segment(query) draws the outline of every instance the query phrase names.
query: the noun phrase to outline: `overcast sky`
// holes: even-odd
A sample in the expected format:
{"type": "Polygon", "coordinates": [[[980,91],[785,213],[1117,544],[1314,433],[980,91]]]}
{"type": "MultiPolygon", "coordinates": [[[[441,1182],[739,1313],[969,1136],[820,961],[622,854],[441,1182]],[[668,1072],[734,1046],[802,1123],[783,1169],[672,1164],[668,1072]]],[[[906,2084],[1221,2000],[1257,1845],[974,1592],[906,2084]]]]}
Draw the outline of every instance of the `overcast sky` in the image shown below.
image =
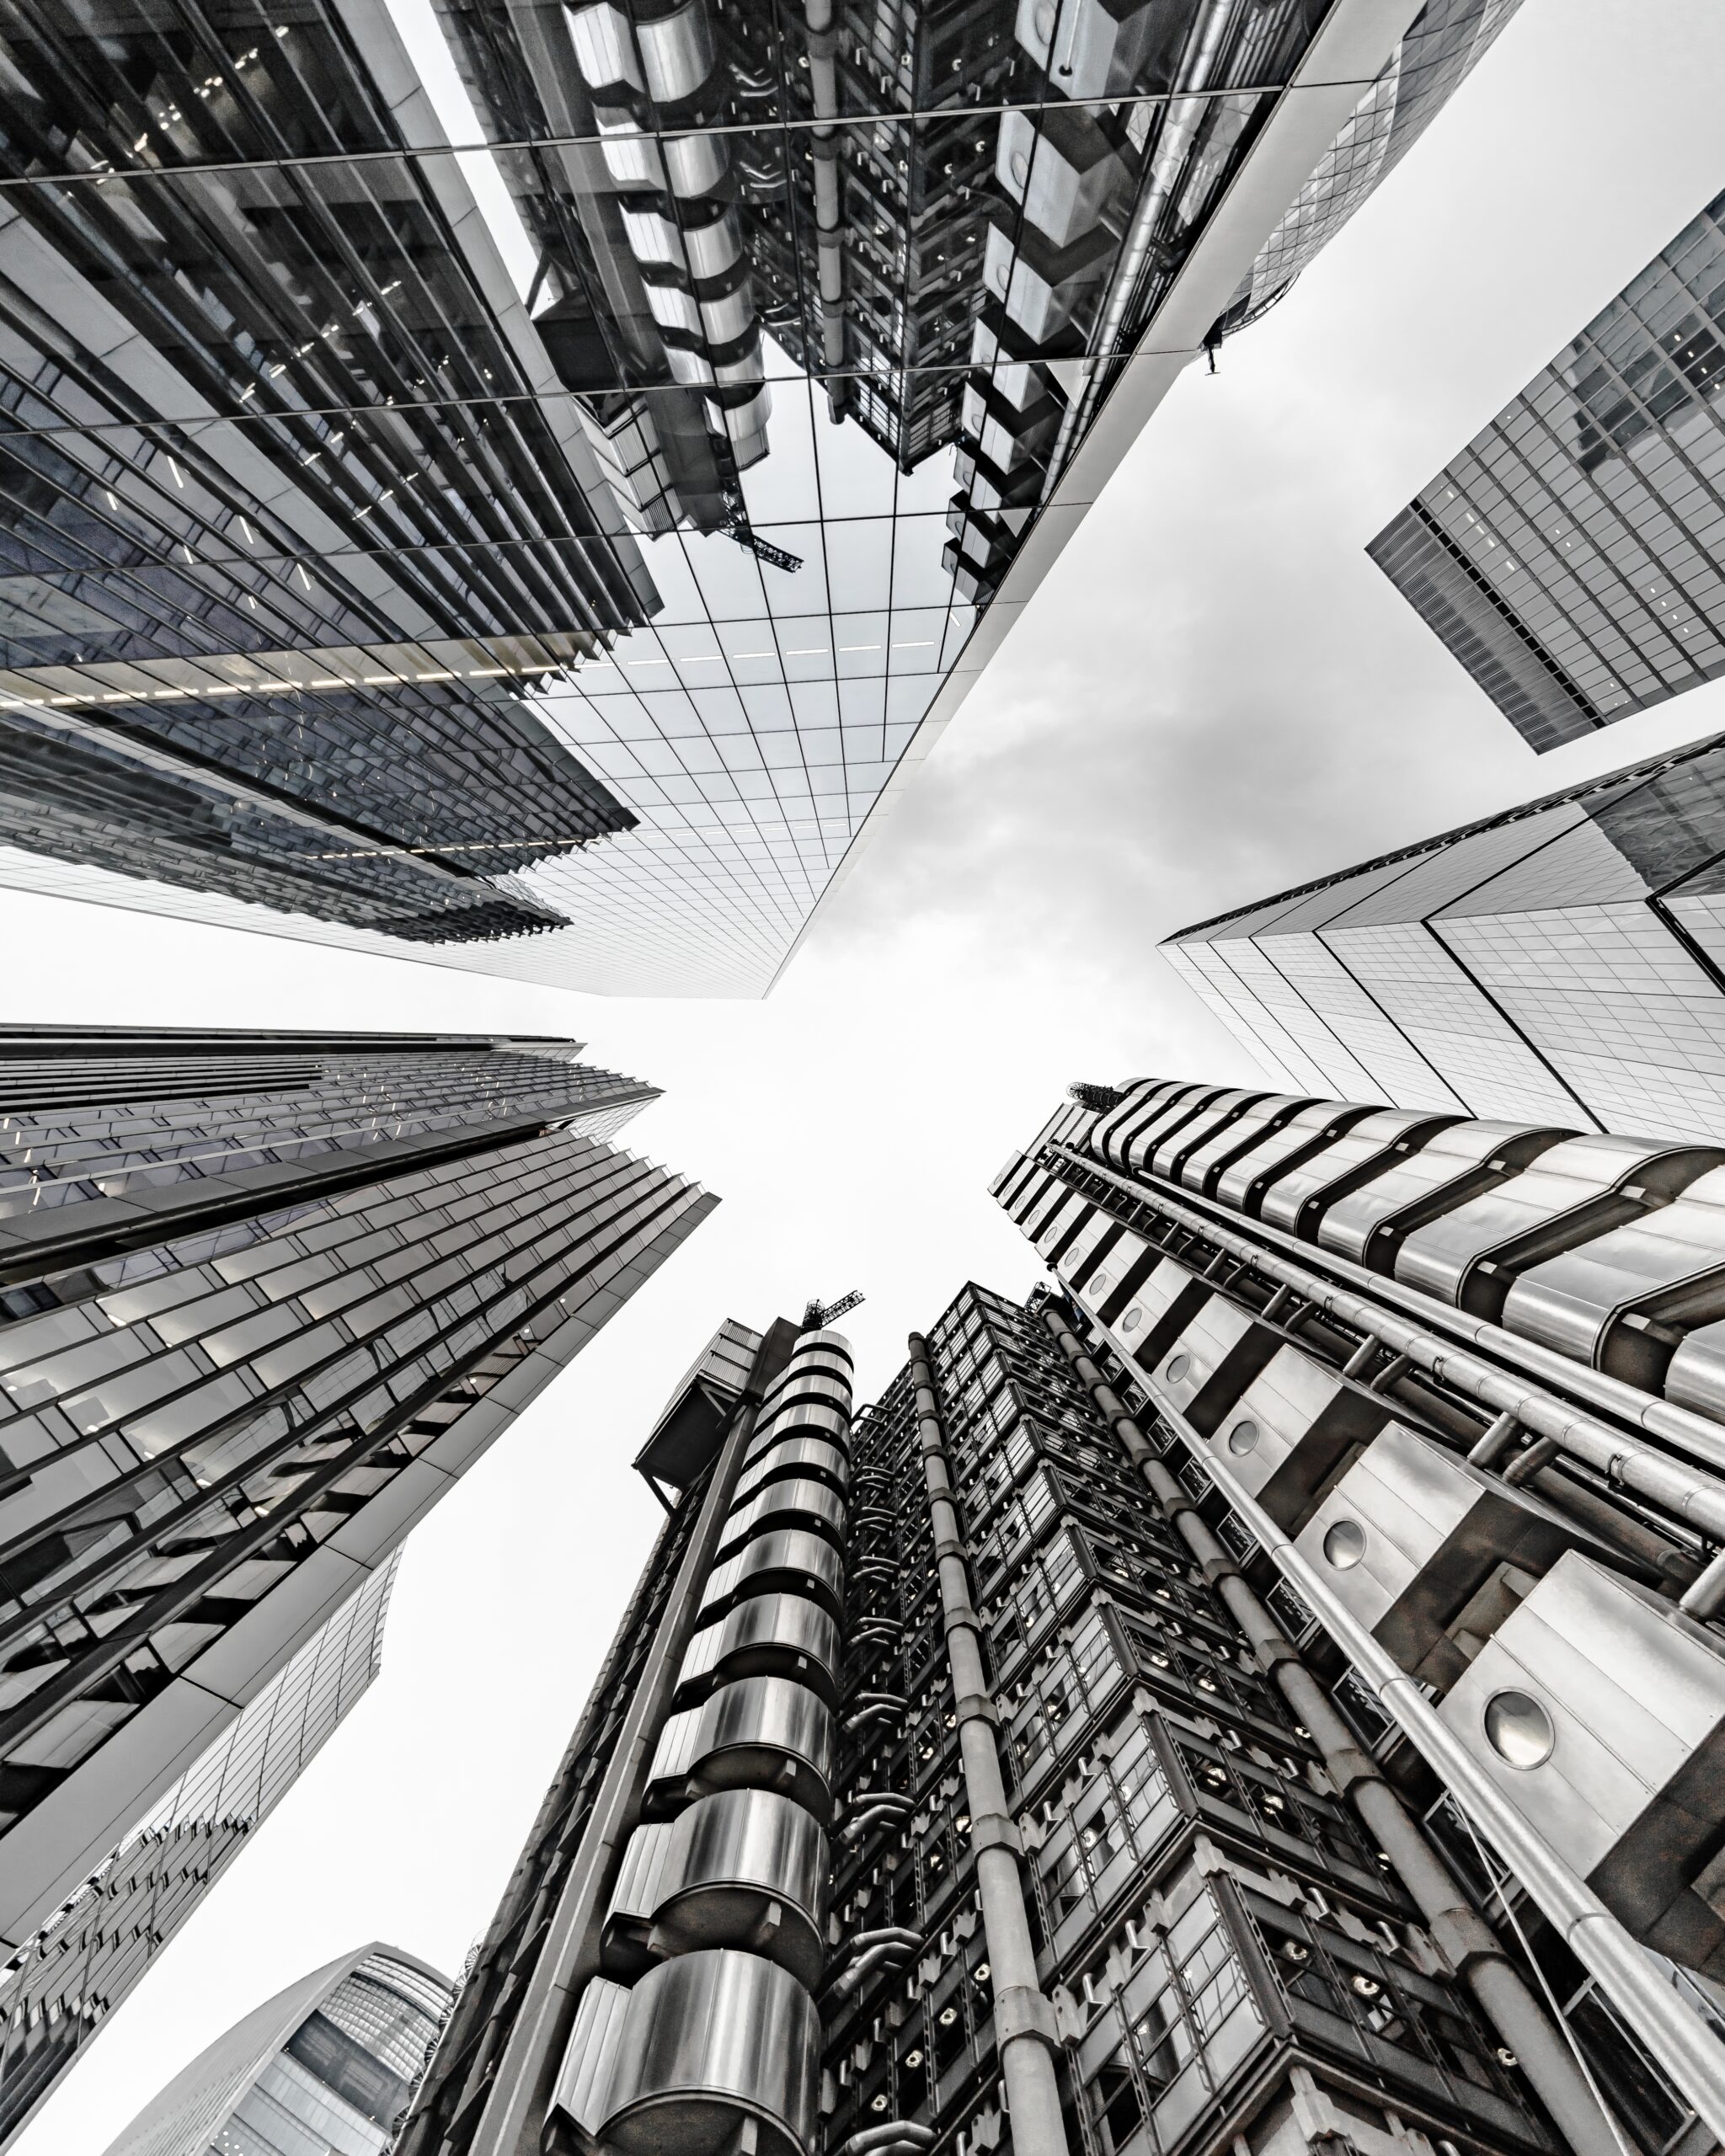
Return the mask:
{"type": "Polygon", "coordinates": [[[1365,558],[1364,543],[1725,181],[1718,147],[1725,17],[1717,0],[1531,0],[1418,148],[1276,311],[1172,393],[770,1001],[761,1005],[608,1001],[0,890],[13,1021],[523,1030],[585,1038],[595,1058],[666,1088],[623,1140],[697,1177],[724,1200],[697,1235],[417,1532],[403,1562],[377,1684],[17,2147],[20,2156],[94,2156],[172,2073],[247,2009],[321,1961],[377,1936],[453,1972],[491,1913],[654,1529],[657,1509],[626,1466],[672,1383],[723,1315],[757,1324],[855,1285],[868,1299],[846,1322],[870,1393],[967,1277],[1023,1293],[1035,1269],[985,1187],[1076,1076],[1263,1075],[1171,975],[1155,946],[1172,929],[1445,826],[1725,726],[1725,681],[1536,760],[1365,558]]]}

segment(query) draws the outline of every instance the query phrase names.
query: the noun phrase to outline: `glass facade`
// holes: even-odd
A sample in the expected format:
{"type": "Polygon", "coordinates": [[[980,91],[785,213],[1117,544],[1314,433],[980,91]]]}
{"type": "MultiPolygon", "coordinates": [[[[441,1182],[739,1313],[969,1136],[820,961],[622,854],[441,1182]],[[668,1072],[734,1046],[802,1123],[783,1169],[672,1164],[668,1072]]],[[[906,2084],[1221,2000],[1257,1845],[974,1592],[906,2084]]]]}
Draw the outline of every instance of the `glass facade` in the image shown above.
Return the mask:
{"type": "Polygon", "coordinates": [[[154,1955],[172,1938],[375,1678],[398,1554],[380,1566],[90,1876],[66,1906],[0,1972],[0,2143],[18,2130],[145,1972],[154,1955]]]}
{"type": "Polygon", "coordinates": [[[1469,445],[1370,544],[1370,554],[1534,749],[1541,751],[1637,712],[1725,671],[1725,194],[1704,209],[1469,445]]]}
{"type": "Polygon", "coordinates": [[[785,20],[759,4],[487,8],[448,0],[307,0],[292,8],[9,3],[0,17],[9,82],[0,243],[8,632],[0,638],[0,878],[35,888],[602,990],[754,994],[767,985],[893,776],[923,752],[991,648],[980,622],[1033,525],[1049,558],[1102,475],[1071,471],[1096,414],[1154,326],[1186,355],[1262,312],[1401,156],[1512,12],[1510,0],[1430,0],[1399,45],[1351,23],[1376,79],[1344,126],[1303,5],[1214,0],[940,0],[881,11],[817,0],[785,20]],[[1216,239],[1213,209],[1275,137],[1274,168],[1311,175],[1216,239]]]}
{"type": "Polygon", "coordinates": [[[321,1970],[255,2010],[192,2063],[110,2145],[105,2156],[383,2156],[447,2011],[451,1993],[446,1979],[398,1950],[375,1945],[321,1970]]]}
{"type": "MultiPolygon", "coordinates": [[[[257,1700],[297,1651],[384,1572],[408,1529],[698,1223],[714,1201],[681,1179],[606,1142],[653,1089],[579,1063],[574,1043],[427,1036],[43,1033],[16,1029],[0,1040],[5,1166],[0,1175],[0,1865],[8,1950],[24,1949],[110,1852],[257,1700]]],[[[302,1712],[321,1718],[332,1705],[314,1661],[302,1712]]]]}
{"type": "Polygon", "coordinates": [[[1178,933],[1161,947],[1178,973],[1267,1068],[1314,1091],[1480,1115],[1553,1120],[1577,1127],[1683,1137],[1717,1133],[1725,1109],[1725,739],[1717,736],[1673,755],[1616,772],[1178,933]]]}

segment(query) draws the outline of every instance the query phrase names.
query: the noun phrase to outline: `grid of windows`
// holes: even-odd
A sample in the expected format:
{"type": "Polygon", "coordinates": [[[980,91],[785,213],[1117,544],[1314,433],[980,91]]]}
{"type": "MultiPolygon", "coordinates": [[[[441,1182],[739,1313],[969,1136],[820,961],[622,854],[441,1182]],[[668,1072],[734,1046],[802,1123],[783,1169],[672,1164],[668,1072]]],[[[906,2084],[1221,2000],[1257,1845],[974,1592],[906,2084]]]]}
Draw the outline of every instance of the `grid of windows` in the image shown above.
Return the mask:
{"type": "Polygon", "coordinates": [[[1163,947],[1183,975],[1270,1070],[1338,1099],[1381,1097],[1402,1107],[1450,1107],[1478,1115],[1666,1137],[1707,1135],[1725,1112],[1725,951],[1715,893],[1725,855],[1725,740],[1717,736],[1657,762],[1620,771],[1180,934],[1163,947]]]}
{"type": "MultiPolygon", "coordinates": [[[[18,113],[3,161],[0,365],[10,418],[0,472],[11,637],[0,651],[0,881],[120,904],[579,987],[639,993],[760,993],[772,979],[863,823],[980,664],[977,620],[1268,123],[1314,34],[1300,0],[1126,9],[1104,39],[1003,0],[839,1],[828,26],[690,0],[671,38],[596,0],[545,36],[531,11],[309,0],[278,24],[259,0],[85,10],[7,0],[0,34],[18,113]]],[[[1513,0],[1430,0],[1255,264],[1217,334],[1279,292],[1414,140],[1512,12],[1513,0]]]]}
{"type": "Polygon", "coordinates": [[[398,1560],[393,1556],[366,1581],[102,1864],[54,1919],[0,1971],[0,2134],[19,2125],[106,2017],[115,2009],[369,1685],[379,1666],[382,1630],[398,1560]]]}
{"type": "Polygon", "coordinates": [[[1636,712],[1725,670],[1725,428],[1718,401],[1725,383],[1725,195],[1706,207],[1517,396],[1371,544],[1370,554],[1536,750],[1546,749],[1636,712]]]}

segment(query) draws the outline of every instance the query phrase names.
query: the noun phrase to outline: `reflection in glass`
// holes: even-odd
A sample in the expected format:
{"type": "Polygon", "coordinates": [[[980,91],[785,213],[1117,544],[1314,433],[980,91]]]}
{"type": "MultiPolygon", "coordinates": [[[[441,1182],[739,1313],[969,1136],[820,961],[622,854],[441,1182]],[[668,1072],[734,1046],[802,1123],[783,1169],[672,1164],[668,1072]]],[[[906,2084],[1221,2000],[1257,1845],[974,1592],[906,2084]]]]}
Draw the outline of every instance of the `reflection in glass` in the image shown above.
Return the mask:
{"type": "MultiPolygon", "coordinates": [[[[0,878],[600,989],[756,994],[769,983],[917,734],[943,722],[987,653],[972,633],[1140,340],[1211,238],[1212,211],[1284,107],[1311,35],[1299,0],[1027,0],[880,12],[820,0],[779,11],[752,1],[299,0],[287,7],[3,0],[8,128],[0,157],[0,358],[6,384],[0,706],[13,812],[0,827],[0,878]]],[[[1431,0],[1339,139],[1259,242],[1203,266],[1235,288],[1211,341],[1259,314],[1406,147],[1512,10],[1487,0],[1431,0]]]]}

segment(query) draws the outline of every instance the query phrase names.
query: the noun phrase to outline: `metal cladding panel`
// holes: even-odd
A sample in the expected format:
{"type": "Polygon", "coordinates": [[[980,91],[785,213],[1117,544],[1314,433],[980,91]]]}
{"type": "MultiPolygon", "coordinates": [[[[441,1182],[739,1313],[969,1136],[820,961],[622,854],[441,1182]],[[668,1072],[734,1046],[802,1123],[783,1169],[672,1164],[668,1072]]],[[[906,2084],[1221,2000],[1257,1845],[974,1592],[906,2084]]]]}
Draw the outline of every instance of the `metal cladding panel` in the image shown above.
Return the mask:
{"type": "Polygon", "coordinates": [[[1135,1355],[1153,1358],[1188,1321],[1213,1292],[1188,1269],[1171,1259],[1163,1258],[1134,1294],[1116,1320],[1118,1329],[1135,1355]]]}
{"type": "Polygon", "coordinates": [[[817,2127],[819,2023],[813,1999],[793,1976],[758,1956],[720,1949],[686,1953],[648,1972],[628,1995],[628,2009],[616,2033],[601,2127],[605,2141],[630,2156],[659,2156],[721,2147],[744,2118],[753,2120],[769,2156],[805,2156],[817,2127]]]}
{"type": "Polygon", "coordinates": [[[657,1808],[721,1788],[777,1785],[823,1819],[829,1811],[834,1738],[831,1711],[814,1690],[786,1678],[764,1674],[743,1678],[721,1687],[698,1706],[670,1716],[665,1723],[649,1776],[647,1798],[657,1808]]]}
{"type": "Polygon", "coordinates": [[[800,1478],[773,1482],[756,1496],[734,1507],[722,1527],[716,1554],[721,1560],[745,1542],[770,1531],[810,1523],[836,1540],[842,1534],[846,1513],[845,1500],[825,1482],[800,1478]]]}
{"type": "Polygon", "coordinates": [[[797,1354],[767,1386],[762,1396],[762,1413],[771,1414],[795,1397],[821,1398],[848,1406],[852,1393],[852,1372],[847,1360],[830,1349],[797,1354]]]}
{"type": "Polygon", "coordinates": [[[1573,1552],[1566,1554],[1498,1628],[1439,1710],[1501,1790],[1644,1942],[1716,1975],[1725,1964],[1725,1935],[1711,1870],[1717,1833],[1717,1794],[1725,1766],[1725,1654],[1717,1636],[1638,1585],[1573,1552]]]}
{"type": "Polygon", "coordinates": [[[596,1977],[584,1988],[553,2097],[553,2109],[564,2112],[589,2137],[597,2140],[609,2113],[609,2089],[633,1994],[625,1987],[596,1977]]]}
{"type": "Polygon", "coordinates": [[[1259,1139],[1247,1151],[1229,1163],[1217,1181],[1214,1195],[1220,1200],[1255,1216],[1261,1209],[1264,1189],[1282,1175],[1290,1171],[1330,1139],[1372,1112],[1368,1106],[1322,1100],[1311,1104],[1259,1139]]]}
{"type": "Polygon", "coordinates": [[[676,1875],[671,1863],[675,1828],[673,1822],[647,1822],[635,1828],[626,1844],[606,1913],[607,1925],[623,1919],[649,1921],[662,1899],[676,1883],[676,1875]]]}
{"type": "Polygon", "coordinates": [[[804,1432],[841,1442],[849,1432],[850,1418],[848,1409],[832,1407],[820,1403],[788,1399],[784,1406],[770,1416],[762,1416],[751,1442],[748,1456],[750,1462],[772,1446],[804,1432]]]}
{"type": "Polygon", "coordinates": [[[1119,1234],[1119,1225],[1107,1211],[1097,1207],[1061,1252],[1053,1268],[1059,1277],[1070,1284],[1083,1280],[1092,1270],[1092,1259],[1101,1251],[1110,1247],[1119,1234]]]}
{"type": "Polygon", "coordinates": [[[756,1674],[788,1675],[816,1690],[830,1705],[836,1703],[841,1644],[837,1622],[828,1610],[806,1597],[780,1591],[755,1595],[737,1604],[722,1620],[704,1625],[692,1639],[678,1674],[677,1693],[704,1693],[718,1684],[756,1674]]]}
{"type": "Polygon", "coordinates": [[[1668,1400],[1725,1422],[1725,1321],[1699,1326],[1686,1337],[1674,1353],[1664,1374],[1664,1391],[1668,1400]]]}
{"type": "Polygon", "coordinates": [[[828,1896],[829,1856],[825,1836],[814,1815],[787,1796],[764,1789],[736,1789],[703,1797],[681,1814],[670,1829],[670,1855],[655,1903],[655,1951],[684,1953],[720,1945],[750,1949],[785,1968],[811,1990],[820,1980],[825,1953],[823,1935],[828,1896]]]}
{"type": "Polygon", "coordinates": [[[1270,1096],[1261,1099],[1208,1134],[1179,1157],[1175,1171],[1177,1179],[1188,1188],[1208,1195],[1221,1173],[1241,1153],[1255,1147],[1267,1134],[1280,1128],[1310,1102],[1306,1096],[1270,1096]]]}
{"type": "Polygon", "coordinates": [[[1290,1343],[1280,1347],[1212,1432],[1212,1444],[1226,1454],[1227,1466],[1279,1527],[1292,1534],[1303,1526],[1317,1499],[1358,1451],[1391,1421],[1391,1409],[1375,1396],[1353,1385],[1290,1343]]]}
{"type": "Polygon", "coordinates": [[[1441,1689],[1462,1673],[1466,1649],[1449,1635],[1451,1625],[1461,1624],[1474,1639],[1487,1635],[1524,1589],[1579,1539],[1576,1532],[1531,1494],[1498,1482],[1398,1422],[1390,1422],[1322,1498],[1296,1540],[1296,1548],[1335,1593],[1411,1673],[1441,1689]]]}
{"type": "Polygon", "coordinates": [[[1446,1302],[1495,1317],[1511,1283],[1506,1268],[1530,1263],[1596,1234],[1641,1208],[1637,1192],[1669,1198],[1721,1160],[1717,1149],[1676,1148],[1642,1139],[1603,1134],[1568,1139],[1541,1155],[1529,1167],[1406,1237],[1397,1257],[1394,1277],[1446,1302]],[[1626,1192],[1620,1212],[1610,1202],[1626,1192]]]}
{"type": "Polygon", "coordinates": [[[1078,1285],[1084,1299],[1104,1323],[1112,1324],[1119,1312],[1125,1307],[1160,1261],[1161,1254],[1145,1238],[1123,1227],[1095,1272],[1078,1285]]]}
{"type": "Polygon", "coordinates": [[[1490,1121],[1466,1121],[1440,1129],[1415,1151],[1398,1160],[1327,1209],[1317,1231],[1319,1245],[1375,1269],[1388,1269],[1394,1244],[1417,1226],[1466,1202],[1496,1174],[1519,1171],[1542,1152],[1577,1134],[1568,1130],[1490,1121]]]}
{"type": "Polygon", "coordinates": [[[1705,1172],[1670,1204],[1526,1269],[1517,1279],[1505,1301],[1503,1321],[1509,1330],[1601,1368],[1646,1390],[1658,1390],[1671,1348],[1623,1320],[1626,1312],[1691,1325],[1725,1317],[1725,1168],[1705,1172]]]}
{"type": "Polygon", "coordinates": [[[1154,1153],[1206,1110],[1226,1090],[1211,1086],[1197,1086],[1186,1089],[1162,1106],[1158,1111],[1125,1138],[1123,1167],[1130,1173],[1148,1170],[1154,1153]]]}
{"type": "Polygon", "coordinates": [[[1296,1168],[1278,1178],[1264,1197],[1258,1214],[1269,1224],[1295,1232],[1311,1235],[1327,1208],[1455,1118],[1419,1112],[1378,1110],[1350,1126],[1296,1168]]]}
{"type": "Polygon", "coordinates": [[[1092,1201],[1083,1196],[1068,1192],[1060,1203],[1030,1235],[1034,1246],[1045,1260],[1051,1262],[1071,1235],[1084,1223],[1092,1208],[1092,1201]]]}
{"type": "Polygon", "coordinates": [[[842,1604],[843,1567],[841,1557],[829,1540],[806,1529],[790,1529],[769,1533],[750,1541],[734,1557],[713,1568],[702,1594],[699,1610],[703,1622],[723,1613],[735,1603],[754,1594],[788,1591],[810,1594],[836,1613],[842,1604]]]}
{"type": "Polygon", "coordinates": [[[1181,1165],[1194,1151],[1219,1134],[1237,1127],[1244,1113],[1265,1097],[1260,1091],[1235,1089],[1214,1096],[1202,1108],[1156,1140],[1140,1163],[1154,1173],[1172,1178],[1177,1177],[1181,1165]]]}
{"type": "Polygon", "coordinates": [[[1231,1302],[1213,1294],[1146,1372],[1161,1396],[1184,1413],[1201,1435],[1208,1435],[1247,1385],[1266,1366],[1279,1344],[1277,1336],[1231,1302]]]}
{"type": "Polygon", "coordinates": [[[1130,1091],[1125,1099],[1092,1125],[1084,1149],[1116,1168],[1124,1169],[1127,1165],[1124,1145],[1132,1133],[1149,1118],[1162,1112],[1174,1098],[1196,1089],[1182,1081],[1145,1081],[1130,1091]]]}
{"type": "Polygon", "coordinates": [[[841,1493],[849,1488],[850,1465],[845,1450],[825,1437],[810,1437],[778,1438],[756,1457],[739,1482],[735,1497],[740,1501],[756,1496],[770,1483],[781,1479],[811,1475],[825,1478],[841,1493]]]}

